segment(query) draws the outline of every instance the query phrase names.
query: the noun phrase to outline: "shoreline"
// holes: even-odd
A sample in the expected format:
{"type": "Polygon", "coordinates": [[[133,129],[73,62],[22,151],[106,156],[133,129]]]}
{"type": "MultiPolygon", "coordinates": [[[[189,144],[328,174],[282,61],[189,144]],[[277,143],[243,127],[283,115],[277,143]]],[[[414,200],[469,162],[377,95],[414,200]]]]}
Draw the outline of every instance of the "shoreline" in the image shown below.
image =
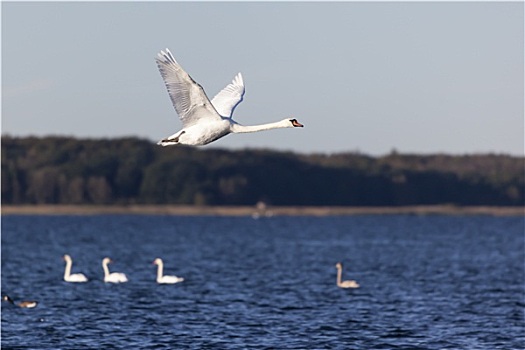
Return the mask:
{"type": "Polygon", "coordinates": [[[296,206],[270,206],[264,209],[257,208],[253,206],[202,206],[180,205],[1,205],[1,215],[103,215],[107,214],[138,215],[162,215],[185,216],[254,216],[258,217],[271,216],[335,216],[358,215],[386,215],[401,214],[424,215],[481,215],[504,216],[525,216],[525,207],[471,206],[438,205],[420,206],[378,207],[296,206]]]}

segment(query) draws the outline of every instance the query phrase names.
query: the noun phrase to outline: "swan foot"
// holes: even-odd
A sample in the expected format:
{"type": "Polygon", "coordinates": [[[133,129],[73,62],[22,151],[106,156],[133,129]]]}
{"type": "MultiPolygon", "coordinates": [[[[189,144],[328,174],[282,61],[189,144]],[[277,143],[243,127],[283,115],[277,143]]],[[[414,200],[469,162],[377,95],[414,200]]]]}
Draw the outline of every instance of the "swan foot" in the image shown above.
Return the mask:
{"type": "Polygon", "coordinates": [[[179,143],[179,139],[181,135],[185,133],[185,131],[182,131],[180,134],[173,138],[169,138],[163,139],[156,144],[160,145],[165,146],[176,144],[179,143]]]}

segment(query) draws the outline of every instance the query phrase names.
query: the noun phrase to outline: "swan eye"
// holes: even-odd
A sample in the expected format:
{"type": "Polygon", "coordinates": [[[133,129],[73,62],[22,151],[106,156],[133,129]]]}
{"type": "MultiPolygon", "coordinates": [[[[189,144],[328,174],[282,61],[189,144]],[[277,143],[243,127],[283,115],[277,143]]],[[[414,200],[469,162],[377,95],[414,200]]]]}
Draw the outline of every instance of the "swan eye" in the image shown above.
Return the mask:
{"type": "Polygon", "coordinates": [[[294,127],[303,127],[303,125],[298,122],[297,119],[291,119],[290,121],[294,127]]]}

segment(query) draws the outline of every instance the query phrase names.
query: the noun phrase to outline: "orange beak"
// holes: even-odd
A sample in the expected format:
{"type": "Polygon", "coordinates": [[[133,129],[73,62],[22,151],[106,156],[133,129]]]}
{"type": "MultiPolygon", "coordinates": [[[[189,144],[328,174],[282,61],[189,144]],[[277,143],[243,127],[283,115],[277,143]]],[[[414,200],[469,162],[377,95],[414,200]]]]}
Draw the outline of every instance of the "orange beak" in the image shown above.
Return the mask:
{"type": "Polygon", "coordinates": [[[293,120],[292,123],[293,126],[296,127],[303,127],[303,125],[296,120],[293,120]]]}

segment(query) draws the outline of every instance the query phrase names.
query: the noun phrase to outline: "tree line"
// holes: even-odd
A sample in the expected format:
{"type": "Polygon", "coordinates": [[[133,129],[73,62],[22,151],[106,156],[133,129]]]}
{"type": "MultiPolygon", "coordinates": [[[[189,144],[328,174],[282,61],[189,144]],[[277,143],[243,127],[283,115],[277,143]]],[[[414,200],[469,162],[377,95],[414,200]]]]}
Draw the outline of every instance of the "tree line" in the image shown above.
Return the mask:
{"type": "Polygon", "coordinates": [[[460,205],[519,206],[524,205],[524,178],[525,158],[491,154],[454,156],[441,154],[431,155],[405,155],[394,152],[378,158],[358,153],[320,154],[301,154],[261,149],[229,150],[209,148],[173,147],[160,147],[147,140],[135,138],[101,139],[78,139],[70,137],[12,137],[4,134],[1,143],[1,191],[3,204],[182,204],[205,205],[253,205],[260,201],[273,205],[354,206],[388,206],[450,204],[460,205]]]}

